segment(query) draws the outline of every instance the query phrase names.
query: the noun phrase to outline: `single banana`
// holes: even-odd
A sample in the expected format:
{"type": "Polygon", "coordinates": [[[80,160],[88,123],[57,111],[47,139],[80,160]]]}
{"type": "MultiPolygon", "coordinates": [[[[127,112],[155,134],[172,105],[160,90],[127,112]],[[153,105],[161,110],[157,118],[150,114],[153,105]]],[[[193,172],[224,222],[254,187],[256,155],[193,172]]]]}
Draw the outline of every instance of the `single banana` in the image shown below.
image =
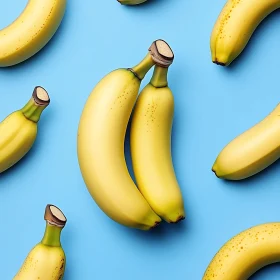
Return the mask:
{"type": "Polygon", "coordinates": [[[66,0],[29,0],[23,12],[15,21],[5,28],[0,31],[0,67],[12,66],[24,61],[32,56],[45,46],[52,37],[58,28],[64,15],[66,4],[66,0]]]}
{"type": "Polygon", "coordinates": [[[212,168],[217,177],[229,180],[241,180],[250,177],[266,168],[280,158],[280,121],[279,117],[280,113],[280,103],[266,118],[236,138],[225,147],[218,156],[212,168]]]}
{"type": "MultiPolygon", "coordinates": [[[[131,132],[131,152],[134,172],[138,186],[141,192],[156,213],[169,223],[175,223],[185,218],[184,204],[180,188],[177,181],[172,162],[171,149],[171,135],[174,111],[174,101],[172,93],[168,86],[167,77],[168,67],[155,66],[153,76],[149,84],[144,88],[137,101],[132,119],[131,132]]],[[[167,55],[173,59],[173,52],[167,55]]]]}
{"type": "Polygon", "coordinates": [[[0,123],[0,173],[4,172],[15,164],[26,155],[33,145],[36,139],[37,133],[37,124],[44,109],[49,105],[50,101],[48,94],[44,88],[40,87],[35,87],[32,97],[26,105],[20,110],[16,111],[11,114],[0,123]]]}
{"type": "Polygon", "coordinates": [[[228,0],[217,20],[211,35],[211,45],[212,61],[217,64],[224,66],[229,65],[233,60],[237,58],[246,46],[255,30],[262,21],[265,18],[276,9],[280,8],[280,0],[228,0]]]}
{"type": "Polygon", "coordinates": [[[280,223],[266,223],[248,229],[235,236],[224,245],[215,256],[209,265],[204,275],[202,280],[246,280],[257,271],[267,265],[278,262],[280,261],[280,223]]]}
{"type": "Polygon", "coordinates": [[[141,4],[147,1],[148,0],[116,0],[123,5],[136,5],[141,4]]]}
{"type": "Polygon", "coordinates": [[[65,254],[61,245],[60,238],[61,232],[65,225],[67,220],[63,213],[60,209],[53,205],[47,205],[46,207],[44,219],[46,220],[46,227],[44,236],[41,242],[34,247],[29,253],[20,269],[16,275],[12,280],[62,280],[64,274],[66,262],[65,254]]]}
{"type": "Polygon", "coordinates": [[[91,195],[102,210],[111,218],[117,222],[126,226],[146,230],[156,226],[161,220],[153,211],[147,202],[141,194],[134,183],[129,173],[124,156],[124,143],[126,130],[131,113],[136,101],[141,81],[149,70],[155,63],[160,62],[164,63],[166,60],[165,55],[168,45],[163,41],[159,40],[154,42],[149,50],[149,54],[136,66],[130,69],[118,69],[105,76],[97,85],[89,97],[84,108],[80,121],[78,132],[78,156],[81,172],[87,187],[91,195]]]}

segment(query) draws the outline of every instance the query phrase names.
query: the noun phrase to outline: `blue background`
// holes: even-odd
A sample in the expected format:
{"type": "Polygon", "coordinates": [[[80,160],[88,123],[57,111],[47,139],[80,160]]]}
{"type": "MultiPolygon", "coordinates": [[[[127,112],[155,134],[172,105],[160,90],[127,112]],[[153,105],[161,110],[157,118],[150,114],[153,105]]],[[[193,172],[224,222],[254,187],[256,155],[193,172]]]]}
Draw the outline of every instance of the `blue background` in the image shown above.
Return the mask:
{"type": "MultiPolygon", "coordinates": [[[[265,171],[251,179],[240,182],[225,182],[216,178],[211,171],[211,167],[218,153],[233,138],[258,122],[271,112],[280,100],[279,87],[280,11],[276,12],[261,24],[243,54],[228,68],[219,67],[211,63],[209,41],[213,25],[226,0],[205,1],[167,0],[151,0],[149,4],[130,8],[122,6],[115,0],[83,1],[68,0],[66,15],[60,29],[48,45],[38,54],[26,62],[12,68],[0,69],[0,118],[4,119],[7,115],[23,106],[30,97],[34,86],[42,85],[50,92],[51,104],[45,111],[39,124],[39,133],[35,146],[25,158],[13,168],[0,175],[0,262],[1,280],[11,280],[30,250],[42,237],[45,226],[43,216],[46,203],[53,203],[60,207],[69,219],[62,235],[62,243],[67,256],[65,280],[109,279],[118,280],[186,279],[199,280],[216,251],[232,236],[249,227],[261,223],[280,220],[280,164],[276,163],[265,171]],[[172,46],[176,57],[169,74],[169,82],[174,94],[176,105],[173,134],[173,158],[176,171],[185,199],[187,219],[178,225],[163,224],[151,232],[143,232],[126,228],[110,220],[96,205],[88,193],[80,174],[76,153],[76,136],[79,118],[88,95],[99,80],[110,71],[120,67],[134,66],[145,56],[152,41],[159,38],[165,39],[172,46]]],[[[28,0],[10,0],[1,2],[0,17],[0,28],[4,27],[20,14],[28,0]]],[[[279,280],[280,268],[278,264],[266,268],[256,274],[251,280],[279,280]]],[[[149,81],[151,71],[143,82],[142,87],[149,81]]],[[[127,158],[129,163],[128,146],[126,145],[127,158]]]]}

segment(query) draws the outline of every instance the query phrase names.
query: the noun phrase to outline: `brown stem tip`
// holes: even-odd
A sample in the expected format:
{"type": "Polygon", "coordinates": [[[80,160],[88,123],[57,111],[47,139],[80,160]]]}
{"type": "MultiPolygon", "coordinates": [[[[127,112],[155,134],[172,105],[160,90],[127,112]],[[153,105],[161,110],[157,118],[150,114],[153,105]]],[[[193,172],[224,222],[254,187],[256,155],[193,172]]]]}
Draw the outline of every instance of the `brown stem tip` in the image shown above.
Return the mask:
{"type": "Polygon", "coordinates": [[[179,216],[177,220],[172,222],[171,220],[170,223],[172,224],[176,224],[180,222],[181,221],[185,220],[185,217],[183,216],[179,216]]]}
{"type": "Polygon", "coordinates": [[[159,40],[154,41],[150,48],[149,49],[151,55],[156,65],[163,67],[169,67],[173,62],[174,58],[174,54],[171,48],[168,44],[168,43],[163,40],[159,39],[159,40]]]}
{"type": "Polygon", "coordinates": [[[61,210],[57,207],[53,205],[49,204],[46,206],[44,218],[50,224],[60,227],[64,227],[67,221],[66,217],[65,216],[61,210]]]}
{"type": "Polygon", "coordinates": [[[40,106],[46,106],[50,103],[50,99],[48,94],[46,90],[42,87],[40,86],[36,86],[33,92],[32,96],[36,104],[40,106]]]}
{"type": "Polygon", "coordinates": [[[221,66],[226,66],[226,64],[221,62],[219,62],[215,60],[214,62],[213,60],[213,63],[218,65],[221,66]]]}
{"type": "Polygon", "coordinates": [[[153,226],[149,229],[153,229],[159,226],[160,224],[160,222],[156,221],[154,225],[155,226],[153,226]]]}

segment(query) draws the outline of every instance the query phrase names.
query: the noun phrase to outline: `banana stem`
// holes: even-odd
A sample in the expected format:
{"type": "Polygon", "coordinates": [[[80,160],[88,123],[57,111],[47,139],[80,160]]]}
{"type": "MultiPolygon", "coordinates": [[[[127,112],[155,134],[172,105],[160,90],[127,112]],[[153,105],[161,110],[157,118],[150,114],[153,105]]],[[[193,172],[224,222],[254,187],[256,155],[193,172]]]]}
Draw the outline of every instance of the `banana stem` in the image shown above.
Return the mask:
{"type": "Polygon", "coordinates": [[[55,247],[60,247],[61,245],[60,241],[60,237],[62,229],[61,227],[58,227],[54,225],[49,224],[49,222],[47,222],[45,231],[44,236],[41,242],[43,245],[55,247]]]}
{"type": "Polygon", "coordinates": [[[141,80],[143,79],[149,70],[153,67],[155,63],[153,59],[149,53],[141,62],[132,68],[130,69],[134,74],[135,75],[141,80]]]}
{"type": "Polygon", "coordinates": [[[24,115],[26,118],[36,123],[40,120],[40,117],[45,108],[49,105],[50,101],[50,99],[46,90],[41,87],[35,87],[32,97],[26,105],[20,110],[24,115]]]}
{"type": "Polygon", "coordinates": [[[174,55],[172,50],[168,44],[163,40],[160,39],[153,42],[149,49],[149,52],[143,60],[138,64],[132,68],[127,69],[129,70],[137,77],[138,77],[140,81],[144,78],[148,71],[155,65],[157,65],[163,67],[168,67],[172,64],[174,59],[174,55]]]}
{"type": "Polygon", "coordinates": [[[167,87],[168,85],[167,77],[168,71],[168,67],[163,67],[156,65],[154,69],[153,75],[150,82],[154,87],[158,88],[167,87]]]}
{"type": "Polygon", "coordinates": [[[46,227],[44,236],[41,242],[43,245],[55,247],[59,247],[61,246],[60,239],[61,232],[65,225],[67,221],[67,220],[62,211],[57,207],[53,205],[49,204],[48,204],[45,209],[45,213],[44,218],[46,221],[46,227]]]}

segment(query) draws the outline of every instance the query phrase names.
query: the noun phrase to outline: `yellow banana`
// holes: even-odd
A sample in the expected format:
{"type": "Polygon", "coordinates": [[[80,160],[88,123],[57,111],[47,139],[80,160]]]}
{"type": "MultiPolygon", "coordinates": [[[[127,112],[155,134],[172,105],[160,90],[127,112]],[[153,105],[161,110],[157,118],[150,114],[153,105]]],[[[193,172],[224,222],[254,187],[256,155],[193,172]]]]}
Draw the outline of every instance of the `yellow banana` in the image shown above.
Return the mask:
{"type": "Polygon", "coordinates": [[[49,105],[50,101],[49,97],[46,91],[41,87],[35,87],[32,97],[26,105],[20,110],[16,111],[11,114],[0,123],[0,173],[4,172],[18,162],[31,148],[36,138],[37,134],[37,124],[44,109],[49,105]]]}
{"type": "Polygon", "coordinates": [[[168,86],[167,79],[168,67],[155,66],[154,74],[149,84],[144,88],[137,101],[132,119],[131,132],[131,152],[134,172],[138,186],[141,192],[156,213],[168,222],[173,223],[178,222],[185,218],[184,205],[182,195],[177,181],[172,162],[171,151],[171,134],[174,111],[174,101],[172,93],[168,86]]]}
{"type": "Polygon", "coordinates": [[[246,230],[235,236],[224,245],[215,256],[209,265],[204,275],[202,280],[246,280],[257,271],[263,267],[280,261],[280,223],[268,223],[256,226],[246,230]]]}
{"type": "Polygon", "coordinates": [[[53,205],[47,205],[45,212],[46,227],[44,236],[41,242],[34,247],[29,253],[17,274],[12,280],[62,280],[64,274],[66,262],[65,254],[61,246],[60,239],[61,232],[67,222],[66,218],[60,209],[53,205]]]}
{"type": "Polygon", "coordinates": [[[141,4],[147,1],[148,0],[117,0],[118,2],[124,5],[136,5],[141,4]]]}
{"type": "Polygon", "coordinates": [[[231,180],[239,180],[247,178],[261,171],[273,163],[280,158],[280,121],[279,117],[280,113],[280,103],[266,118],[236,138],[225,147],[218,156],[212,168],[216,175],[220,178],[231,180]]]}
{"type": "Polygon", "coordinates": [[[149,70],[156,62],[160,61],[163,63],[170,61],[164,56],[169,46],[163,41],[159,40],[153,43],[146,58],[136,66],[131,69],[118,69],[105,76],[97,85],[88,98],[81,117],[78,132],[78,156],[81,172],[88,189],[93,198],[102,210],[111,218],[117,222],[126,226],[140,229],[147,230],[157,225],[161,220],[152,210],[135,185],[128,171],[124,155],[124,143],[126,130],[131,113],[136,101],[141,81],[149,70]]]}
{"type": "Polygon", "coordinates": [[[256,28],[263,20],[265,18],[276,9],[280,8],[280,0],[228,0],[217,20],[212,32],[211,39],[211,45],[212,61],[217,64],[224,66],[229,65],[233,60],[237,58],[246,46],[256,28]]]}
{"type": "Polygon", "coordinates": [[[52,37],[58,28],[62,20],[66,5],[66,0],[29,0],[23,12],[15,21],[5,28],[0,31],[0,67],[12,66],[21,62],[31,57],[32,56],[45,46],[52,37]]]}

